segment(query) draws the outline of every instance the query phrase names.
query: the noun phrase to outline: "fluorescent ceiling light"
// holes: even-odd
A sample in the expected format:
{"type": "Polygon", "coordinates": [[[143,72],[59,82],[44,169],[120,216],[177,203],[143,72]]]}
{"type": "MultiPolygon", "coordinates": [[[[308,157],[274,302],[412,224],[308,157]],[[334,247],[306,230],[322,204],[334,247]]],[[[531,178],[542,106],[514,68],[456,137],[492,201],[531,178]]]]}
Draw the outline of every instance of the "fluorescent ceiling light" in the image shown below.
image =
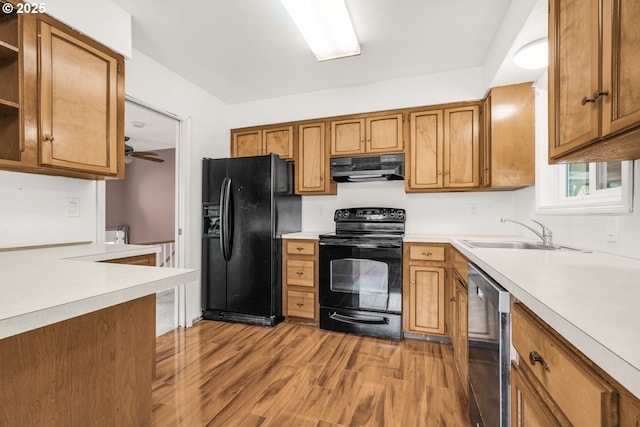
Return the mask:
{"type": "Polygon", "coordinates": [[[360,47],[347,9],[344,0],[281,0],[289,14],[318,60],[322,61],[356,55],[360,55],[360,47]]]}
{"type": "Polygon", "coordinates": [[[520,48],[516,53],[514,57],[514,63],[520,67],[526,69],[538,69],[548,66],[548,42],[546,38],[536,40],[520,48]]]}

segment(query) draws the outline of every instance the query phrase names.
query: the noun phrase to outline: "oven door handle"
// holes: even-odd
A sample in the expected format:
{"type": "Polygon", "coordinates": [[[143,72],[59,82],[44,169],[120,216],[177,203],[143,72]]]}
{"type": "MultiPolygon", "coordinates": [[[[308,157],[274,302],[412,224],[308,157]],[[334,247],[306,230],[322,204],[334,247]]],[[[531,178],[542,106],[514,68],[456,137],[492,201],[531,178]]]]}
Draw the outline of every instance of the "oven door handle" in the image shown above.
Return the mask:
{"type": "Polygon", "coordinates": [[[333,312],[328,316],[332,319],[340,322],[352,324],[389,324],[389,319],[384,317],[377,317],[371,316],[371,319],[366,319],[348,316],[340,314],[333,312]]]}

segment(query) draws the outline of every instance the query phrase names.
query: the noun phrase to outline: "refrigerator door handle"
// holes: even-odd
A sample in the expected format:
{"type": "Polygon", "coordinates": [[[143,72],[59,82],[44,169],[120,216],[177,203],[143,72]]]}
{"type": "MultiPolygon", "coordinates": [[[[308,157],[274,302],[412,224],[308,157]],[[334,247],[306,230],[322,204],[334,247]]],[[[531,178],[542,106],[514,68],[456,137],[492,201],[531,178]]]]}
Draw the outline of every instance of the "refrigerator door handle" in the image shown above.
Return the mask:
{"type": "Polygon", "coordinates": [[[229,177],[225,177],[221,185],[220,200],[220,240],[221,250],[223,257],[226,261],[230,260],[231,253],[230,242],[231,234],[230,225],[230,196],[231,180],[229,177]]]}

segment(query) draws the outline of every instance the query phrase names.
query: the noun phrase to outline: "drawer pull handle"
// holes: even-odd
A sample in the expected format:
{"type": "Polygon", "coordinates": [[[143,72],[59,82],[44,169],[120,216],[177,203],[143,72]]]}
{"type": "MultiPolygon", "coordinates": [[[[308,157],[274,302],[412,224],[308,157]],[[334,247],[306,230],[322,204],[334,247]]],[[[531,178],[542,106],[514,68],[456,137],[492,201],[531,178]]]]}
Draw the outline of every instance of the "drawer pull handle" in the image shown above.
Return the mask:
{"type": "Polygon", "coordinates": [[[304,303],[296,303],[297,306],[300,307],[304,306],[304,303]]]}
{"type": "Polygon", "coordinates": [[[422,255],[426,256],[430,256],[434,254],[431,252],[422,252],[422,255]]]}
{"type": "Polygon", "coordinates": [[[301,276],[305,274],[304,273],[300,271],[297,271],[296,274],[297,276],[301,276]]]}
{"type": "Polygon", "coordinates": [[[301,251],[305,248],[301,247],[298,247],[296,249],[299,251],[301,251]]]}
{"type": "Polygon", "coordinates": [[[537,364],[535,363],[539,361],[546,371],[550,372],[550,369],[547,363],[539,353],[535,351],[531,351],[529,355],[529,359],[532,366],[533,365],[537,364]]]}

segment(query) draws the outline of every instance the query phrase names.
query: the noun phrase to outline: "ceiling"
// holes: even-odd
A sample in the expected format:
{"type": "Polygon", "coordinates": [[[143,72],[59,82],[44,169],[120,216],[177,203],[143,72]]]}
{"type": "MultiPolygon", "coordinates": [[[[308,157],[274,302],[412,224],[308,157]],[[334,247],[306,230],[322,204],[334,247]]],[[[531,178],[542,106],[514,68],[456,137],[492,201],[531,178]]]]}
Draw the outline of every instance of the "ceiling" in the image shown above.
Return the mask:
{"type": "MultiPolygon", "coordinates": [[[[512,56],[520,46],[547,35],[547,0],[345,0],[361,45],[362,55],[319,63],[307,46],[279,0],[194,0],[179,4],[171,0],[111,0],[132,15],[133,44],[135,48],[229,104],[233,104],[321,90],[434,73],[484,66],[502,45],[499,60],[500,65],[492,82],[492,86],[535,80],[544,70],[529,71],[520,69],[512,63],[512,56]],[[519,15],[512,12],[516,6],[525,11],[519,15]]],[[[175,121],[127,101],[125,116],[125,133],[136,150],[156,150],[175,146],[175,121]],[[143,128],[133,128],[133,120],[148,124],[143,128]]]]}
{"type": "MultiPolygon", "coordinates": [[[[483,66],[496,37],[506,25],[510,4],[534,4],[534,0],[345,0],[361,45],[362,55],[319,63],[307,46],[279,0],[197,0],[181,3],[170,0],[111,0],[132,15],[133,44],[135,48],[230,104],[433,73],[483,66]]],[[[546,14],[544,14],[544,33],[546,37],[546,14]]]]}

